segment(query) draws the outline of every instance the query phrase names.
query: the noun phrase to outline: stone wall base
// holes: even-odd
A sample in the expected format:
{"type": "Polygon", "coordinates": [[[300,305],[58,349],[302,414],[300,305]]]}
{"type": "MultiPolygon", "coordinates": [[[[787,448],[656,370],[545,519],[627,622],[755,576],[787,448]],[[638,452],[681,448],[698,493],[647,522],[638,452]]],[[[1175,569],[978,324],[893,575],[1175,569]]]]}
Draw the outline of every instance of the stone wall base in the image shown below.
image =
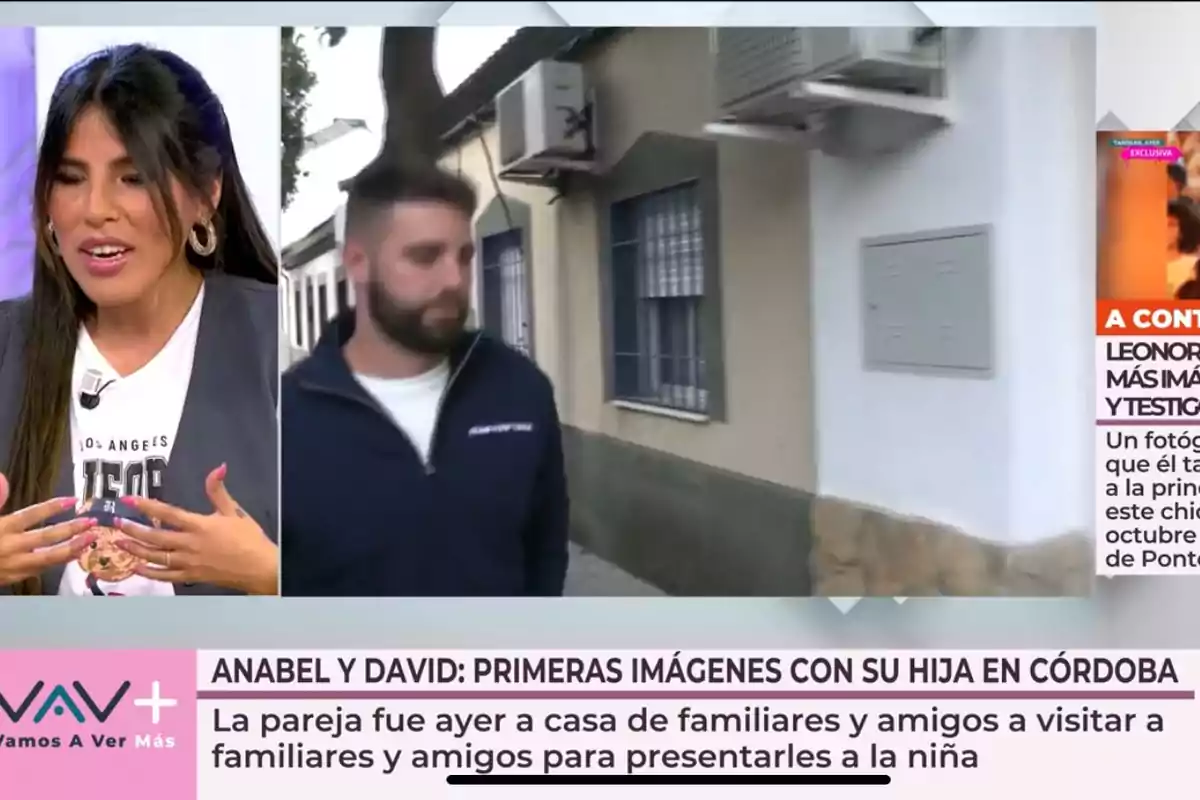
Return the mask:
{"type": "Polygon", "coordinates": [[[812,506],[812,548],[810,563],[813,595],[833,597],[1012,596],[1089,596],[1094,580],[1094,543],[1086,534],[1072,532],[1034,545],[1013,548],[978,539],[950,526],[834,498],[816,497],[812,506]]]}

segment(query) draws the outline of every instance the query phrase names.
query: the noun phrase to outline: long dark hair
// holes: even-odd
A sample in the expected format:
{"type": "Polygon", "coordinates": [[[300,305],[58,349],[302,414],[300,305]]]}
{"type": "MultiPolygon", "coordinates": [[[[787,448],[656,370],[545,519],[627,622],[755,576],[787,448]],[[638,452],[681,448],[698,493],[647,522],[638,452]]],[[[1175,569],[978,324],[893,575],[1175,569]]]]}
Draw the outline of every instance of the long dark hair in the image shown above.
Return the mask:
{"type": "MultiPolygon", "coordinates": [[[[68,437],[72,369],[80,324],[96,310],[55,253],[48,225],[48,199],[71,133],[80,115],[89,108],[102,109],[122,140],[137,170],[152,190],[159,215],[180,252],[190,231],[184,228],[171,190],[172,181],[203,200],[215,180],[221,179],[222,190],[212,218],[217,234],[217,249],[207,257],[188,252],[189,261],[201,271],[221,271],[275,285],[278,281],[278,258],[258,216],[240,172],[224,108],[197,69],[173,53],[137,44],[117,46],[88,56],[64,72],[53,92],[38,159],[34,198],[37,245],[24,362],[24,386],[6,474],[10,485],[9,512],[50,498],[55,488],[61,451],[68,437]]],[[[34,579],[17,588],[20,593],[40,593],[40,581],[34,579]]]]}

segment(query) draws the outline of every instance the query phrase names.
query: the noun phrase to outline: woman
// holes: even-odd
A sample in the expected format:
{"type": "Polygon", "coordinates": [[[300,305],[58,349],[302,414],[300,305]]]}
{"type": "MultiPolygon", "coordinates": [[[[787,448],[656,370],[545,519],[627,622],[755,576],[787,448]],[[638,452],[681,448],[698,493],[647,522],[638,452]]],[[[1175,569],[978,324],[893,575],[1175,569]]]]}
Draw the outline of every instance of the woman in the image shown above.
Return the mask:
{"type": "Polygon", "coordinates": [[[0,584],[13,593],[77,595],[276,594],[277,580],[277,259],[239,171],[224,108],[195,68],[169,52],[128,44],[90,56],[66,71],[53,92],[34,183],[38,249],[31,295],[0,304],[0,545],[0,584]],[[110,519],[102,528],[85,510],[93,501],[118,499],[148,525],[110,519]],[[104,543],[132,556],[128,576],[94,571],[93,549],[104,543]],[[53,525],[54,515],[79,507],[83,518],[53,525]]]}
{"type": "Polygon", "coordinates": [[[1168,201],[1167,256],[1167,282],[1170,295],[1175,295],[1183,284],[1192,278],[1197,260],[1200,256],[1200,217],[1197,213],[1193,202],[1185,198],[1168,201]]]}

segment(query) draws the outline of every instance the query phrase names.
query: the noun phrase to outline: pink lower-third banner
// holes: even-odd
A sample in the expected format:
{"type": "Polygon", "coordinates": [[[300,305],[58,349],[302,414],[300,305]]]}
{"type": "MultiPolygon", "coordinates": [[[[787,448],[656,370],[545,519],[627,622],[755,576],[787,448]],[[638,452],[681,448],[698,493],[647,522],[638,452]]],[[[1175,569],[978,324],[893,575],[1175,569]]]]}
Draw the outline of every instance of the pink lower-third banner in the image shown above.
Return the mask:
{"type": "Polygon", "coordinates": [[[0,652],[0,797],[45,800],[225,800],[269,796],[378,798],[556,800],[569,790],[574,800],[677,798],[716,800],[741,789],[762,798],[907,797],[923,800],[1011,800],[1013,794],[1174,796],[1191,781],[1194,745],[1200,738],[1195,688],[1200,678],[1200,654],[1194,651],[512,651],[412,651],[0,652]]]}

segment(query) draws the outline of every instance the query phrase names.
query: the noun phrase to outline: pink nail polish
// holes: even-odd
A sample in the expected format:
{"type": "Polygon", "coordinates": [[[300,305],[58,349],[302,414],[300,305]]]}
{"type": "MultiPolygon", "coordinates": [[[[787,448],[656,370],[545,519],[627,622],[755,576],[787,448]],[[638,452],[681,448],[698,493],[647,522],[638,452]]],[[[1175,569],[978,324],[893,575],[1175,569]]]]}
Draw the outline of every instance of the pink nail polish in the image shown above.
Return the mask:
{"type": "Polygon", "coordinates": [[[226,477],[227,471],[227,464],[222,464],[217,470],[217,479],[222,480],[226,477]]]}
{"type": "Polygon", "coordinates": [[[134,506],[136,505],[137,498],[132,496],[125,496],[120,498],[120,502],[121,502],[127,505],[134,506]]]}
{"type": "Polygon", "coordinates": [[[74,508],[77,504],[77,500],[74,498],[64,498],[59,501],[62,508],[66,509],[69,508],[74,508]]]}

